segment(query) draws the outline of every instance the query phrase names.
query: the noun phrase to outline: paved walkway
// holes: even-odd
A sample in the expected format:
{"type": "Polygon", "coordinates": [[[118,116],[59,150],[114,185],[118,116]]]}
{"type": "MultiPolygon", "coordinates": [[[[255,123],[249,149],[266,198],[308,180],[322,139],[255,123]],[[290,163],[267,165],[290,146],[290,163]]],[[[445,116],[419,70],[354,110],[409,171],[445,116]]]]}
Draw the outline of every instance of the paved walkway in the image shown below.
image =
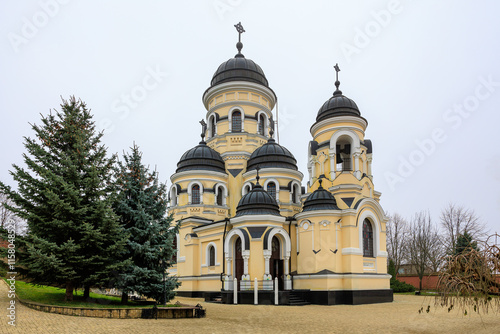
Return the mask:
{"type": "MultiPolygon", "coordinates": [[[[433,306],[434,300],[428,297],[410,296],[397,296],[394,303],[353,306],[344,305],[334,306],[319,306],[315,305],[299,307],[281,306],[228,305],[201,303],[207,310],[207,317],[202,319],[171,319],[160,320],[83,318],[46,313],[33,310],[16,303],[16,327],[8,326],[7,309],[9,304],[8,289],[4,281],[0,285],[0,333],[52,334],[65,333],[118,333],[122,334],[135,333],[265,333],[437,333],[498,333],[500,326],[500,315],[491,313],[480,317],[475,314],[465,317],[453,312],[449,313],[441,308],[437,309],[433,306]],[[418,308],[425,307],[431,302],[431,313],[418,314],[418,308]]],[[[178,298],[184,303],[197,304],[201,299],[178,298]]]]}

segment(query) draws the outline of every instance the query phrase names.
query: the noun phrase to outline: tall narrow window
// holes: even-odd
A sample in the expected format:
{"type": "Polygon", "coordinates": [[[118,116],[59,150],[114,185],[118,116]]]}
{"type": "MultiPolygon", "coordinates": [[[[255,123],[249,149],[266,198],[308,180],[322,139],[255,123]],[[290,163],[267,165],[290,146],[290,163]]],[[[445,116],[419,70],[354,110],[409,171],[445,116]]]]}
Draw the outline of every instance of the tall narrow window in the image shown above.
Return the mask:
{"type": "Polygon", "coordinates": [[[172,187],[170,196],[171,204],[172,207],[177,205],[177,190],[175,186],[173,187],[172,187]]]}
{"type": "Polygon", "coordinates": [[[243,189],[244,189],[243,191],[243,195],[244,195],[250,192],[251,190],[251,186],[249,185],[245,185],[243,189]]]}
{"type": "Polygon", "coordinates": [[[194,204],[199,204],[201,203],[200,192],[200,186],[196,184],[192,186],[191,195],[191,203],[194,204]]]}
{"type": "Polygon", "coordinates": [[[215,247],[213,246],[209,246],[209,261],[208,265],[211,266],[215,266],[215,247]]]}
{"type": "Polygon", "coordinates": [[[297,185],[293,185],[292,188],[292,203],[296,204],[299,203],[298,196],[298,187],[297,185]]]}
{"type": "Polygon", "coordinates": [[[372,225],[368,219],[365,219],[363,223],[363,256],[366,257],[372,257],[374,256],[373,247],[373,230],[372,225]]]}
{"type": "Polygon", "coordinates": [[[210,138],[215,136],[216,134],[215,115],[214,117],[213,115],[210,119],[210,138]]]}
{"type": "Polygon", "coordinates": [[[259,117],[258,124],[258,132],[259,134],[264,136],[265,134],[265,120],[264,115],[261,114],[259,117]]]}
{"type": "Polygon", "coordinates": [[[231,131],[234,132],[241,132],[242,130],[242,116],[240,111],[234,111],[232,114],[232,127],[231,131]]]}
{"type": "Polygon", "coordinates": [[[269,182],[267,185],[267,191],[271,196],[272,198],[276,199],[276,184],[273,182],[269,182]]]}
{"type": "Polygon", "coordinates": [[[218,187],[217,187],[216,204],[217,205],[221,206],[223,205],[223,201],[224,189],[220,186],[218,187]]]}

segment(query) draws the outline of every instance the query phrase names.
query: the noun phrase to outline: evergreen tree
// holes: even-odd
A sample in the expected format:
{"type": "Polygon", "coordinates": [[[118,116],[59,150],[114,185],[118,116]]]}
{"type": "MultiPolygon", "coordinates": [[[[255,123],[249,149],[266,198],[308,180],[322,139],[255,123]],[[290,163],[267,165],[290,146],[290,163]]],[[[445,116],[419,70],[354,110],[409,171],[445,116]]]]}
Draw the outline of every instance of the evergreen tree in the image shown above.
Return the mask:
{"type": "Polygon", "coordinates": [[[167,216],[167,196],[166,185],[159,182],[157,172],[150,172],[142,163],[142,154],[134,143],[130,154],[124,154],[124,163],[119,161],[116,170],[117,197],[114,206],[115,211],[120,218],[121,223],[129,238],[123,260],[129,262],[118,276],[117,287],[122,290],[122,304],[127,302],[129,293],[135,292],[154,299],[161,303],[165,303],[176,295],[174,291],[179,285],[176,277],[166,276],[166,270],[170,265],[176,251],[173,247],[173,242],[178,229],[172,222],[172,216],[167,216]]]}
{"type": "Polygon", "coordinates": [[[468,252],[472,250],[478,250],[477,244],[478,243],[472,240],[472,236],[466,231],[462,234],[460,234],[457,238],[457,240],[454,251],[454,255],[459,255],[465,252],[468,252]]]}
{"type": "Polygon", "coordinates": [[[100,144],[102,133],[96,133],[95,126],[91,114],[83,102],[72,97],[69,101],[62,100],[61,110],[42,117],[42,125],[32,125],[36,138],[25,138],[25,147],[28,153],[23,155],[27,170],[14,164],[11,173],[18,186],[16,191],[0,181],[0,191],[5,193],[14,204],[5,206],[27,222],[30,231],[27,236],[20,239],[16,249],[26,275],[38,284],[61,285],[66,287],[66,300],[71,301],[73,297],[73,288],[85,284],[87,295],[90,285],[102,284],[116,262],[114,258],[123,250],[126,238],[112,209],[110,193],[114,158],[107,158],[106,148],[100,144]]]}

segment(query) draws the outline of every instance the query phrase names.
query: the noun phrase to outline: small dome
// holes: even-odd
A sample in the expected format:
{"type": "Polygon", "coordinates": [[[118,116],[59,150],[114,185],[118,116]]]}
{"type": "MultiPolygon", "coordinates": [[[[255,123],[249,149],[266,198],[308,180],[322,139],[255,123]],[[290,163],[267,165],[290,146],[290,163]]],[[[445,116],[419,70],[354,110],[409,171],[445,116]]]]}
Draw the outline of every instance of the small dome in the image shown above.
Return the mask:
{"type": "Polygon", "coordinates": [[[356,116],[361,117],[360,112],[355,102],[351,99],[343,95],[341,91],[337,90],[331,98],[327,100],[319,110],[316,119],[317,122],[321,121],[325,119],[337,116],[356,116]]]}
{"type": "Polygon", "coordinates": [[[225,164],[222,158],[219,153],[214,150],[206,145],[207,144],[203,141],[195,147],[185,152],[180,159],[177,165],[176,173],[184,171],[195,170],[207,170],[220,172],[225,173],[225,164]]]}
{"type": "Polygon", "coordinates": [[[322,180],[320,178],[320,185],[317,190],[316,190],[310,195],[308,197],[305,201],[303,207],[303,212],[309,211],[322,210],[339,210],[335,199],[333,195],[328,191],[323,188],[321,184],[322,180]]]}
{"type": "Polygon", "coordinates": [[[275,142],[275,140],[271,138],[268,142],[255,150],[250,157],[247,163],[247,171],[252,170],[258,167],[263,168],[286,168],[296,170],[298,170],[297,166],[297,162],[293,155],[289,150],[275,142]]]}
{"type": "Polygon", "coordinates": [[[241,198],[238,204],[236,213],[236,217],[240,216],[249,215],[263,215],[267,214],[279,216],[280,212],[279,207],[276,201],[268,192],[263,189],[261,185],[257,181],[257,183],[253,189],[241,198]]]}

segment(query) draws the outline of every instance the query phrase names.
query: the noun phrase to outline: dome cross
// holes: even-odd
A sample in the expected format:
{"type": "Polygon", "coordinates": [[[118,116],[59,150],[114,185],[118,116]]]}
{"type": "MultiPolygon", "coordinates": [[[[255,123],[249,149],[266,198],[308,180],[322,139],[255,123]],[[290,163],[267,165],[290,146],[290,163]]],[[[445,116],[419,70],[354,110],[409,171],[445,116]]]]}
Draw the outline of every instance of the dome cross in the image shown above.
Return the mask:
{"type": "Polygon", "coordinates": [[[341,95],[342,93],[343,92],[339,90],[340,82],[338,76],[339,71],[340,73],[340,69],[339,67],[337,62],[334,68],[336,72],[336,82],[335,80],[336,92],[335,90],[334,95],[341,95]]]}
{"type": "Polygon", "coordinates": [[[241,52],[243,45],[241,41],[241,34],[245,31],[242,25],[241,26],[241,22],[237,23],[239,24],[234,25],[239,35],[238,38],[238,42],[236,45],[236,46],[238,50],[238,55],[237,53],[236,57],[244,57],[242,53],[241,55],[241,52]]]}

